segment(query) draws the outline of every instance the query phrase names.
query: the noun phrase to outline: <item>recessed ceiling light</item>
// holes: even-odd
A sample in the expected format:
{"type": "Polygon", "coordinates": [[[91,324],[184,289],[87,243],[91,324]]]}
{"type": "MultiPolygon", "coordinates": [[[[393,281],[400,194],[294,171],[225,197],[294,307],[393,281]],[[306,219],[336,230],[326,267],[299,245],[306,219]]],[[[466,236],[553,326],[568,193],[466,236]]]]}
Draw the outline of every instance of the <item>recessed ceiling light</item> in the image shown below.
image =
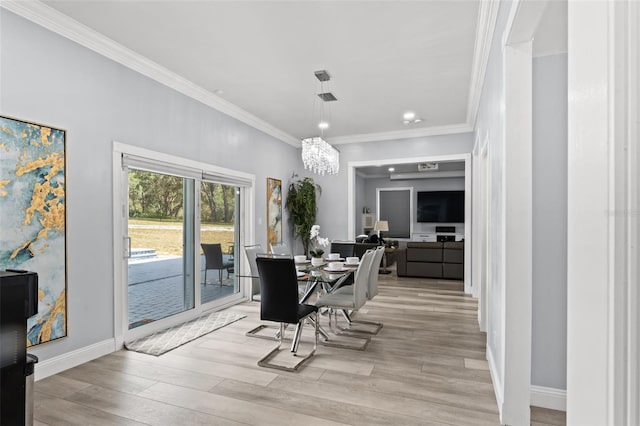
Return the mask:
{"type": "Polygon", "coordinates": [[[395,168],[394,167],[390,167],[389,166],[388,171],[391,172],[395,171],[395,168]]]}
{"type": "Polygon", "coordinates": [[[323,130],[329,128],[329,123],[325,121],[322,121],[318,124],[318,128],[323,129],[323,130]]]}
{"type": "Polygon", "coordinates": [[[423,120],[421,117],[417,116],[415,112],[412,111],[408,111],[403,114],[403,124],[405,125],[416,124],[422,122],[423,120]]]}

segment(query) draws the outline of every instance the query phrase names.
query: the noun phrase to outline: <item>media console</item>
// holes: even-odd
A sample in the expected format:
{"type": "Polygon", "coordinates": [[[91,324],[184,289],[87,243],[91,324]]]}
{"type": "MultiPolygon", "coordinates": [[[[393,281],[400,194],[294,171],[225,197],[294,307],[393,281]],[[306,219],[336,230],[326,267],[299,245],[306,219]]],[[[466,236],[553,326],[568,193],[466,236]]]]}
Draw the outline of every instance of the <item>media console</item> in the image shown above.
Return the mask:
{"type": "Polygon", "coordinates": [[[423,232],[421,233],[415,233],[411,234],[411,240],[418,242],[433,242],[456,241],[461,241],[465,238],[463,233],[456,233],[428,232],[423,232]]]}
{"type": "Polygon", "coordinates": [[[398,250],[396,254],[397,276],[403,276],[434,278],[455,279],[460,280],[464,279],[464,242],[408,242],[405,247],[398,250]]]}

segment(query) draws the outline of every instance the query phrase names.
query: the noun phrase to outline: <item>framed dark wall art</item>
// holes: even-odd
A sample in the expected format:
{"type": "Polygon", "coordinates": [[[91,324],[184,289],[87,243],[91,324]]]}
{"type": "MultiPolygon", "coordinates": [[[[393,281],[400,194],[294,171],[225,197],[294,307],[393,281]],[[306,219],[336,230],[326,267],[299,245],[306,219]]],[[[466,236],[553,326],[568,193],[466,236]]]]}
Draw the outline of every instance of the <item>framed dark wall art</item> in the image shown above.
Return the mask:
{"type": "Polygon", "coordinates": [[[267,203],[267,241],[268,245],[275,244],[282,242],[282,185],[281,180],[272,178],[267,178],[267,191],[266,195],[267,203]]]}
{"type": "Polygon", "coordinates": [[[0,269],[21,269],[38,273],[38,313],[27,321],[27,346],[33,346],[67,336],[67,312],[66,245],[66,185],[65,178],[66,168],[65,157],[66,131],[43,125],[8,117],[0,116],[0,217],[2,222],[0,236],[0,269]]]}

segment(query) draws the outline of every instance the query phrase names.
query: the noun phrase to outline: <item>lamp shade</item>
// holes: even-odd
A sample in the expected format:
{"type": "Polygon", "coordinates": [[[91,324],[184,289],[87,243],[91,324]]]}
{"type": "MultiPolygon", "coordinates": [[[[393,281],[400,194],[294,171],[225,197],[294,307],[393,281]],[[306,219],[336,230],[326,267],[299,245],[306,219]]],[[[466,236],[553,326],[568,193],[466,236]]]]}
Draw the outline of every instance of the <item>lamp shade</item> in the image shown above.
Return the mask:
{"type": "Polygon", "coordinates": [[[380,220],[375,222],[374,231],[385,232],[389,231],[388,222],[389,221],[384,220],[380,220]]]}

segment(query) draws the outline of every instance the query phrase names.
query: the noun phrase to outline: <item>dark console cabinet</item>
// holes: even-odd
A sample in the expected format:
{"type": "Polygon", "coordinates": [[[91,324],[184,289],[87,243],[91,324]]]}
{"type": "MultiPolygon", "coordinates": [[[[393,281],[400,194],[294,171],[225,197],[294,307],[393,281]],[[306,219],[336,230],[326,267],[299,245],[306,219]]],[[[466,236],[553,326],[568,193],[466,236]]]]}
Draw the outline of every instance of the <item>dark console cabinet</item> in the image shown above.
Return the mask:
{"type": "Polygon", "coordinates": [[[408,242],[405,248],[398,250],[396,254],[397,276],[403,276],[437,278],[464,280],[464,242],[444,241],[446,242],[408,242]]]}
{"type": "Polygon", "coordinates": [[[38,275],[32,272],[20,272],[0,271],[0,425],[25,425],[25,375],[27,360],[26,348],[27,334],[26,319],[37,313],[38,275]]]}

